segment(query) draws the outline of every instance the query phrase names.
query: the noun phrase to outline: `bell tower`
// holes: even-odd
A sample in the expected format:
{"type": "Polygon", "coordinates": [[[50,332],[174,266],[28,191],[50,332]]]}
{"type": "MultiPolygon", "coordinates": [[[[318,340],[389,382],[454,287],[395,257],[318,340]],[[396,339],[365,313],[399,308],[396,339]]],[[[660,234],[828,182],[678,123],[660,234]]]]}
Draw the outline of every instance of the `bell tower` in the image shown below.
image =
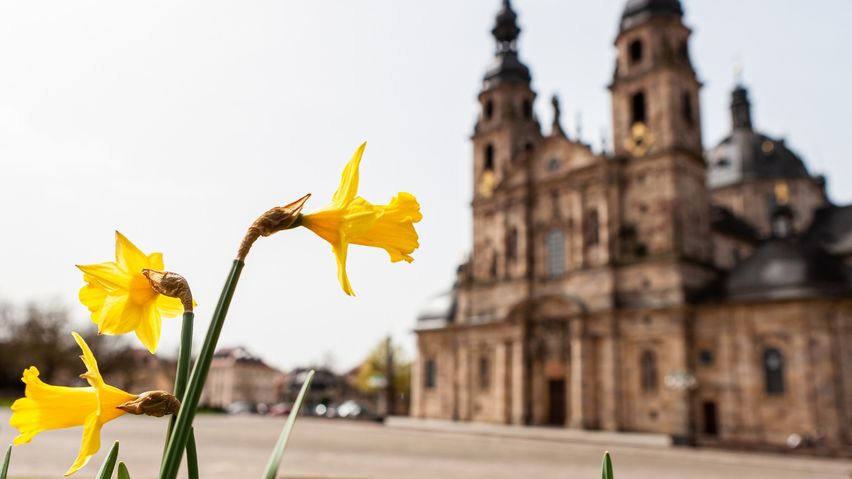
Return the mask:
{"type": "Polygon", "coordinates": [[[517,22],[517,15],[509,0],[503,0],[491,32],[495,41],[494,57],[486,72],[478,98],[480,109],[472,138],[473,145],[474,189],[473,201],[474,227],[473,274],[475,279],[488,281],[511,278],[522,275],[525,270],[523,249],[526,226],[515,220],[523,215],[500,209],[509,199],[508,185],[525,184],[525,161],[541,138],[541,129],[534,113],[533,106],[536,95],[531,88],[530,69],[519,59],[518,40],[521,30],[517,22]]]}
{"type": "Polygon", "coordinates": [[[706,167],[703,155],[699,101],[700,85],[689,55],[689,38],[692,31],[683,24],[683,10],[679,0],[628,0],[620,22],[620,29],[616,40],[617,60],[611,86],[614,144],[615,156],[622,161],[621,216],[618,255],[622,262],[655,264],[673,269],[680,280],[665,296],[683,299],[684,292],[699,286],[710,277],[706,266],[712,262],[712,247],[710,225],[710,199],[706,184],[706,167]]]}

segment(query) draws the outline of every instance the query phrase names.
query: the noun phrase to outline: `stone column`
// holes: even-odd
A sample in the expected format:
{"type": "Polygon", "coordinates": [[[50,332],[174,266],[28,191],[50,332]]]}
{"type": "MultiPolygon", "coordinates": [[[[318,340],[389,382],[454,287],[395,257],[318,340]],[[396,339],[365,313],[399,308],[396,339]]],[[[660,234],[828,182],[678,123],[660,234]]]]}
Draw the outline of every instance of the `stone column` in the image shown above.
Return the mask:
{"type": "Polygon", "coordinates": [[[524,357],[525,351],[523,339],[519,338],[514,341],[512,347],[512,353],[510,369],[511,379],[511,423],[517,425],[523,425],[525,417],[525,362],[524,357]]]}
{"type": "Polygon", "coordinates": [[[494,359],[493,391],[495,404],[493,421],[502,423],[506,423],[507,413],[507,399],[508,395],[506,390],[507,384],[507,349],[506,344],[502,341],[498,341],[495,348],[494,359]]]}
{"type": "Polygon", "coordinates": [[[456,399],[458,402],[456,406],[458,420],[468,421],[472,419],[470,372],[470,352],[468,348],[463,345],[459,344],[456,350],[458,360],[455,383],[456,391],[456,399]]]}
{"type": "Polygon", "coordinates": [[[598,373],[602,382],[601,397],[597,398],[599,402],[600,427],[604,430],[614,431],[619,429],[620,422],[619,417],[620,409],[617,402],[620,396],[618,374],[618,362],[617,341],[613,327],[600,339],[601,355],[601,362],[598,366],[598,373]]]}
{"type": "Polygon", "coordinates": [[[422,356],[423,352],[418,343],[418,351],[411,368],[411,388],[410,403],[410,415],[413,417],[424,417],[424,411],[422,407],[422,390],[423,386],[422,371],[424,361],[422,356]]]}
{"type": "Polygon", "coordinates": [[[586,410],[584,402],[584,376],[586,373],[586,367],[585,360],[588,353],[588,340],[585,336],[583,320],[578,318],[571,321],[570,327],[571,333],[571,340],[570,387],[570,405],[571,403],[569,426],[576,429],[584,429],[586,421],[586,410]]]}

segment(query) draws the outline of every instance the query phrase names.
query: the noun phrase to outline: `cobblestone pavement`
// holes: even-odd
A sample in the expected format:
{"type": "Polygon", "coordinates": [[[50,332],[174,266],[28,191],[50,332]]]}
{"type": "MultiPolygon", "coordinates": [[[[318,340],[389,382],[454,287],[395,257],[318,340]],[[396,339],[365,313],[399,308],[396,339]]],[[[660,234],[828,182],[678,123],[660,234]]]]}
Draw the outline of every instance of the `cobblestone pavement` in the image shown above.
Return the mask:
{"type": "MultiPolygon", "coordinates": [[[[298,421],[281,469],[283,477],[321,479],[421,479],[600,478],[601,446],[516,438],[502,438],[455,433],[415,431],[390,428],[373,424],[303,418],[298,421]]],[[[615,446],[612,450],[618,479],[715,478],[783,479],[787,478],[848,479],[852,476],[852,461],[829,460],[716,451],[615,446]]],[[[284,419],[244,416],[217,416],[201,415],[196,422],[203,479],[259,478],[284,419]]],[[[155,479],[162,448],[162,435],[167,421],[125,416],[107,425],[103,431],[101,451],[86,468],[74,477],[93,477],[112,440],[121,439],[120,459],[126,462],[134,479],[155,479]]],[[[79,446],[80,428],[42,433],[30,444],[14,448],[10,478],[59,478],[71,463],[79,446]]],[[[8,425],[8,409],[0,410],[0,444],[9,444],[14,434],[8,425]]]]}

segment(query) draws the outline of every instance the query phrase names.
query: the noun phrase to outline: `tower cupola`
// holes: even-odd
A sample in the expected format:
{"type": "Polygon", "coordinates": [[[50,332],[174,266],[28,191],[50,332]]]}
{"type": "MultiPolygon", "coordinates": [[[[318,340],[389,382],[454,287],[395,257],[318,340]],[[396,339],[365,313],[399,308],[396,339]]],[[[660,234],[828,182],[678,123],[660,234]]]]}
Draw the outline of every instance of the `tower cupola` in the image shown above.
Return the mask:
{"type": "Polygon", "coordinates": [[[484,78],[484,88],[489,89],[501,84],[514,83],[529,84],[531,80],[530,70],[519,59],[518,55],[517,42],[521,30],[517,23],[517,15],[513,9],[509,0],[503,0],[501,9],[497,15],[495,25],[491,32],[495,39],[496,43],[495,57],[484,78]]]}
{"type": "Polygon", "coordinates": [[[736,130],[741,129],[752,130],[751,109],[751,105],[748,96],[748,91],[742,84],[738,84],[732,93],[731,105],[732,121],[733,128],[736,130]]]}

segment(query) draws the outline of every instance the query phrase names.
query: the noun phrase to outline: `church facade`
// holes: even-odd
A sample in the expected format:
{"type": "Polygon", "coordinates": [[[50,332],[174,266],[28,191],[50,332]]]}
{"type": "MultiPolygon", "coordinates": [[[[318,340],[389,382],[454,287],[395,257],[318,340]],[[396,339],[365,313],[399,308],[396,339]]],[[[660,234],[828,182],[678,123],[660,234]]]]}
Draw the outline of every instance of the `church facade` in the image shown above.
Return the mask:
{"type": "Polygon", "coordinates": [[[412,376],[411,416],[423,418],[668,434],[683,443],[809,447],[838,452],[852,445],[852,207],[834,205],[826,196],[824,178],[811,175],[802,160],[781,141],[757,132],[752,122],[748,93],[741,84],[731,94],[732,133],[718,145],[705,151],[701,130],[698,80],[689,51],[689,33],[679,0],[628,0],[616,40],[616,67],[611,81],[613,152],[598,152],[562,131],[556,98],[553,124],[545,134],[535,115],[530,71],[519,58],[517,16],[508,0],[504,0],[492,31],[497,50],[479,95],[481,110],[473,132],[473,246],[469,260],[460,265],[452,292],[435,297],[419,315],[416,328],[418,353],[412,376]]]}

